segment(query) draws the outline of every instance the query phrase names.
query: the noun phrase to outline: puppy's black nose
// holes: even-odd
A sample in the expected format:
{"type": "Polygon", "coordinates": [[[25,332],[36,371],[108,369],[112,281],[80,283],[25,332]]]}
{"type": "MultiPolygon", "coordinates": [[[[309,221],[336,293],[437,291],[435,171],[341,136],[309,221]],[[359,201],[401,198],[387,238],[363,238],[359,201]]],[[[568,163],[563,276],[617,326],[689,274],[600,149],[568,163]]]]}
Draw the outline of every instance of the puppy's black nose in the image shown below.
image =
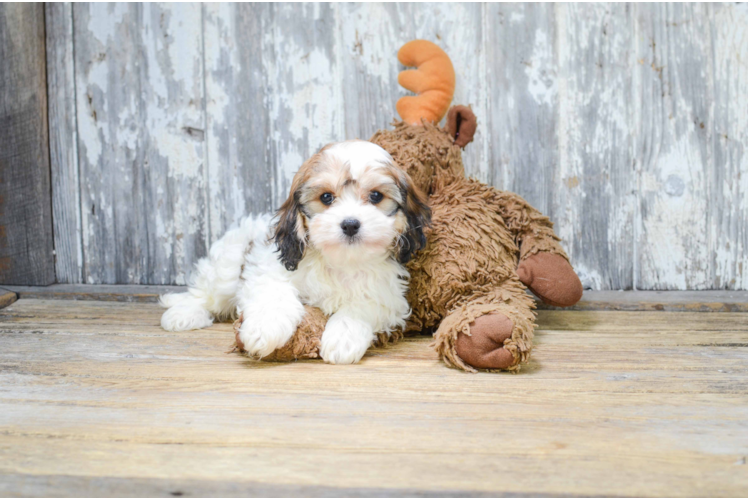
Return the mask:
{"type": "Polygon", "coordinates": [[[343,231],[347,236],[351,237],[355,235],[359,231],[361,224],[359,220],[353,219],[346,219],[341,223],[341,227],[343,231]]]}

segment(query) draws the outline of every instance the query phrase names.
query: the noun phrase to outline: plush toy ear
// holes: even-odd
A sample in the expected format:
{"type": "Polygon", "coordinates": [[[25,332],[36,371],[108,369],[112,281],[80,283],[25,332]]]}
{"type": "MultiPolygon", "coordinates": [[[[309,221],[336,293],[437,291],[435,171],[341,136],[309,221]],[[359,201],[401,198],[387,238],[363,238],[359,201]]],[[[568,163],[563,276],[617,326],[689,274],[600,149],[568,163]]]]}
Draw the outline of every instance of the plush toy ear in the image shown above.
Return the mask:
{"type": "Polygon", "coordinates": [[[455,145],[464,148],[468,143],[472,142],[477,128],[477,118],[470,108],[462,105],[458,105],[451,108],[448,113],[447,120],[447,126],[450,137],[452,137],[455,145]]]}
{"type": "Polygon", "coordinates": [[[403,201],[401,207],[407,220],[407,226],[400,239],[398,245],[398,261],[403,264],[409,262],[415,253],[426,246],[426,237],[423,229],[431,224],[431,210],[427,204],[425,195],[415,186],[407,172],[401,171],[398,182],[400,188],[403,201]]]}
{"type": "MultiPolygon", "coordinates": [[[[301,209],[300,198],[301,192],[300,187],[301,183],[300,178],[294,178],[290,194],[288,198],[281,206],[277,213],[277,222],[273,238],[280,254],[280,259],[287,270],[292,271],[296,270],[299,262],[303,257],[305,246],[305,229],[301,209]]],[[[300,176],[298,172],[296,177],[300,176]]]]}

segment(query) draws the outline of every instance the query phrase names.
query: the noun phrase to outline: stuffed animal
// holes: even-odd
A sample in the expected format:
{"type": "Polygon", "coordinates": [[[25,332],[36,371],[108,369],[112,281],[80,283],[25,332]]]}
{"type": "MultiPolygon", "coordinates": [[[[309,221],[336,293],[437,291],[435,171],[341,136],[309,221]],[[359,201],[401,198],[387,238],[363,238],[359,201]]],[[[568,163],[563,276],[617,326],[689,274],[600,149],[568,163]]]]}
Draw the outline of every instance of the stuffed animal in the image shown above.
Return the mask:
{"type": "MultiPolygon", "coordinates": [[[[455,106],[449,110],[446,128],[437,125],[448,109],[454,89],[454,69],[447,54],[431,42],[417,39],[404,45],[397,54],[401,63],[418,67],[400,74],[399,83],[419,95],[401,98],[396,107],[404,121],[396,122],[393,129],[377,131],[370,140],[387,150],[424,193],[428,193],[432,216],[431,226],[426,230],[427,244],[408,264],[410,283],[408,299],[412,312],[404,333],[433,332],[433,346],[446,365],[473,372],[479,369],[517,371],[531,354],[534,324],[534,302],[526,287],[547,304],[561,307],[574,305],[582,296],[582,286],[556,236],[551,222],[516,194],[502,191],[465,177],[461,151],[473,138],[477,125],[476,117],[467,106],[455,106]]],[[[307,307],[306,316],[292,339],[264,360],[279,361],[318,357],[319,343],[327,319],[317,308],[307,307]]],[[[385,345],[389,339],[382,335],[378,342],[385,345]]],[[[402,335],[394,335],[388,341],[397,340],[402,335]]],[[[235,324],[236,332],[241,322],[241,317],[235,324]]]]}

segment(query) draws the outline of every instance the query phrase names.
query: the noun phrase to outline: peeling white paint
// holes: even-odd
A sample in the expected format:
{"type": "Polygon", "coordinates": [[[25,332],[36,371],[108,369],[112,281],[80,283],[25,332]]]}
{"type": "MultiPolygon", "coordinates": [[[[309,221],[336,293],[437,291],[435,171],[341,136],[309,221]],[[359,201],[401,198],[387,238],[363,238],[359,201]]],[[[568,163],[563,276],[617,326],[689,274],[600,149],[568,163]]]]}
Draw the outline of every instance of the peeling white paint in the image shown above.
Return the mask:
{"type": "Polygon", "coordinates": [[[386,86],[392,82],[392,76],[396,69],[391,62],[392,40],[398,36],[388,10],[388,5],[381,3],[355,3],[353,4],[337,4],[337,10],[345,10],[339,14],[343,18],[340,24],[341,40],[345,49],[344,54],[361,62],[367,75],[375,79],[380,79],[386,86]],[[356,22],[349,22],[352,18],[356,22]]]}
{"type": "Polygon", "coordinates": [[[704,214],[706,214],[706,199],[703,192],[699,187],[705,185],[701,172],[682,167],[689,165],[701,165],[699,153],[686,136],[683,137],[672,145],[672,149],[660,155],[656,164],[659,171],[659,181],[654,190],[644,196],[654,196],[654,204],[648,208],[651,214],[644,219],[645,234],[652,235],[646,239],[644,248],[647,255],[644,261],[648,269],[657,270],[659,282],[673,289],[702,288],[709,287],[706,267],[708,248],[702,242],[706,242],[705,233],[704,214]],[[678,197],[664,196],[664,185],[668,176],[678,174],[687,187],[683,195],[678,197]]]}
{"type": "Polygon", "coordinates": [[[523,13],[519,12],[513,12],[510,16],[510,22],[515,23],[519,23],[523,21],[524,21],[525,17],[523,13]]]}
{"type": "MultiPolygon", "coordinates": [[[[343,138],[343,131],[339,126],[337,93],[336,89],[338,84],[334,79],[336,58],[326,56],[325,47],[310,47],[306,42],[299,44],[299,34],[287,17],[299,15],[296,10],[285,6],[277,11],[273,32],[273,43],[276,48],[283,48],[284,57],[270,61],[267,68],[274,90],[269,111],[270,120],[273,125],[273,140],[277,153],[276,171],[280,181],[276,186],[275,199],[277,205],[287,197],[291,179],[306,158],[326,144],[343,138]]],[[[321,21],[319,11],[315,10],[313,18],[303,21],[307,24],[321,21]]]]}
{"type": "Polygon", "coordinates": [[[720,28],[715,30],[714,51],[715,56],[714,71],[715,90],[728,97],[729,101],[720,102],[715,107],[715,162],[724,161],[721,184],[715,186],[715,195],[728,210],[718,212],[715,207],[711,209],[710,228],[715,240],[713,249],[714,269],[716,288],[748,289],[748,226],[748,165],[748,114],[740,111],[748,108],[748,3],[736,4],[722,4],[715,8],[714,26],[720,28]]]}
{"type": "Polygon", "coordinates": [[[596,290],[605,289],[607,285],[607,280],[603,278],[601,270],[588,268],[585,264],[575,263],[575,270],[581,282],[584,289],[589,289],[596,290]]]}
{"type": "Polygon", "coordinates": [[[713,124],[713,115],[709,107],[701,107],[705,99],[713,99],[712,81],[694,70],[709,62],[712,49],[703,35],[709,28],[705,5],[684,4],[663,10],[656,6],[642,7],[643,28],[650,38],[664,29],[668,29],[668,39],[640,46],[638,71],[642,73],[643,96],[648,98],[654,94],[655,98],[645,104],[651,108],[642,116],[649,128],[639,137],[638,152],[650,152],[642,167],[641,222],[642,231],[638,242],[639,280],[643,289],[705,289],[713,286],[711,247],[716,235],[710,234],[708,219],[711,177],[708,173],[713,164],[713,151],[710,136],[713,124]],[[693,22],[678,24],[677,29],[666,28],[674,25],[671,19],[679,19],[690,17],[693,22]],[[666,17],[654,17],[651,12],[664,13],[666,17]],[[680,190],[674,185],[683,183],[682,193],[676,195],[680,190]]]}
{"type": "Polygon", "coordinates": [[[535,33],[535,39],[533,51],[531,59],[525,63],[525,73],[528,79],[528,90],[530,94],[539,104],[552,105],[554,101],[557,91],[553,45],[546,32],[539,29],[535,33]]]}
{"type": "Polygon", "coordinates": [[[228,3],[209,3],[204,6],[205,37],[204,42],[206,102],[206,128],[208,175],[210,242],[216,241],[227,228],[222,223],[224,212],[231,210],[235,213],[247,213],[244,201],[244,192],[236,175],[236,143],[231,140],[228,145],[222,142],[223,134],[230,131],[229,117],[233,116],[237,107],[227,88],[225,78],[242,78],[245,69],[238,57],[236,41],[242,36],[235,29],[236,6],[228,3]],[[233,176],[229,192],[223,191],[222,174],[233,176]],[[228,148],[228,159],[221,155],[221,148],[228,148]]]}
{"type": "Polygon", "coordinates": [[[98,3],[90,6],[90,17],[86,28],[93,38],[99,42],[102,46],[106,46],[129,12],[127,5],[122,3],[98,3]]]}

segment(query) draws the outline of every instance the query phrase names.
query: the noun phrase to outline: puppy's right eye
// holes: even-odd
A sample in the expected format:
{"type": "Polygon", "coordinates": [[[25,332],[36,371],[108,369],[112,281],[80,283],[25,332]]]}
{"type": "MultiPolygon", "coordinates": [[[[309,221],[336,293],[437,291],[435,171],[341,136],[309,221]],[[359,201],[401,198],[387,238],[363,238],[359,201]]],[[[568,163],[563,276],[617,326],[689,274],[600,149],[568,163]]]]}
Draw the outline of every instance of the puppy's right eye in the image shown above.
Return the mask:
{"type": "Polygon", "coordinates": [[[327,206],[331,205],[334,199],[333,195],[331,193],[327,192],[328,193],[325,193],[320,196],[320,200],[323,204],[327,206]]]}

